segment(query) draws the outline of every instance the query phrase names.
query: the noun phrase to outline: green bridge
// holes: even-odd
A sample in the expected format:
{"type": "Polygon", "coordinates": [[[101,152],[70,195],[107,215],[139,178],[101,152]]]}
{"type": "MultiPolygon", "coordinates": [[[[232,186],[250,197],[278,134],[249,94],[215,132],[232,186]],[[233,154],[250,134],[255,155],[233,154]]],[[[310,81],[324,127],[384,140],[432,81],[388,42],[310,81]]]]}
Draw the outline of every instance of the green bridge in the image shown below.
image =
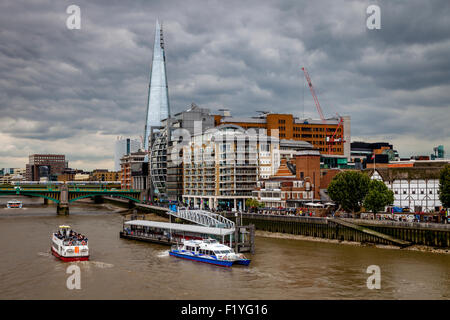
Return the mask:
{"type": "Polygon", "coordinates": [[[69,214],[69,204],[75,201],[85,198],[97,198],[103,196],[113,196],[127,199],[131,202],[140,203],[140,191],[129,189],[124,190],[120,189],[110,189],[105,186],[90,186],[84,187],[61,184],[59,185],[50,185],[46,186],[38,185],[0,186],[0,195],[19,195],[33,197],[43,197],[46,204],[49,200],[57,204],[57,214],[69,214]]]}

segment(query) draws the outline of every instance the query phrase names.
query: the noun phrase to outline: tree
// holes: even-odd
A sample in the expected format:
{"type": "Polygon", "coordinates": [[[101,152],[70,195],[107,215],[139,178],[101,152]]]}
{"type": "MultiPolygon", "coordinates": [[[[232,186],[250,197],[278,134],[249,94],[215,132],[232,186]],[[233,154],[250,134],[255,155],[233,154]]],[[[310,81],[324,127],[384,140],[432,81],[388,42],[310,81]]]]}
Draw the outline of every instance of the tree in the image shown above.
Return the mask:
{"type": "Polygon", "coordinates": [[[369,189],[363,203],[366,210],[368,210],[374,213],[384,210],[385,206],[390,205],[394,202],[394,193],[390,190],[387,187],[382,181],[378,180],[371,180],[369,184],[369,189]]]}
{"type": "Polygon", "coordinates": [[[444,208],[450,208],[450,164],[448,164],[444,166],[444,168],[440,171],[439,186],[439,198],[444,208]]]}
{"type": "Polygon", "coordinates": [[[338,203],[343,210],[350,211],[353,213],[359,211],[366,195],[368,191],[368,187],[371,179],[365,174],[358,171],[346,171],[337,174],[332,180],[328,188],[328,194],[332,200],[338,203]]]}
{"type": "Polygon", "coordinates": [[[247,198],[245,204],[247,208],[254,209],[264,207],[264,204],[255,199],[251,198],[247,198]]]}

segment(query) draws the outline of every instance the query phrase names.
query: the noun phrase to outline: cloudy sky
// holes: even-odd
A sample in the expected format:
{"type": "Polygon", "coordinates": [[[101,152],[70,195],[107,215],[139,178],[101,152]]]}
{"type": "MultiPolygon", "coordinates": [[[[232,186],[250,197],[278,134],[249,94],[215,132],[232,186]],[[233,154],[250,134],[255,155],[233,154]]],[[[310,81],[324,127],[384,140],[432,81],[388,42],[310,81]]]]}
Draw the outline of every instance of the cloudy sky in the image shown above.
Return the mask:
{"type": "Polygon", "coordinates": [[[433,147],[442,144],[450,153],[450,5],[448,0],[436,1],[409,0],[405,1],[302,1],[227,0],[215,1],[198,0],[124,1],[2,0],[0,4],[0,167],[24,167],[31,153],[65,153],[71,167],[84,169],[113,168],[114,142],[117,136],[143,136],[155,22],[157,18],[163,21],[171,108],[173,112],[183,111],[192,102],[212,110],[227,107],[234,115],[253,116],[259,109],[317,118],[318,114],[300,68],[304,65],[309,72],[325,116],[350,115],[352,119],[352,141],[389,141],[405,157],[415,154],[431,154],[433,147]],[[81,30],[70,30],[66,27],[67,7],[76,3],[81,9],[81,30]],[[377,3],[381,10],[381,30],[367,30],[367,6],[377,3]]]}

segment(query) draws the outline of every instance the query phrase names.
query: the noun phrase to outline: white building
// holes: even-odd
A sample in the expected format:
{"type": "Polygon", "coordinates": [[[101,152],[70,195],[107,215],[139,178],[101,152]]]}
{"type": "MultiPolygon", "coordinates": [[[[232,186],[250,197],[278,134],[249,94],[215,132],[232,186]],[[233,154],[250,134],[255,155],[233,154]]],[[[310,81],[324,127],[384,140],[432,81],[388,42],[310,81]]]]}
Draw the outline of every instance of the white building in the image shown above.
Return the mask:
{"type": "Polygon", "coordinates": [[[410,167],[400,167],[376,168],[375,172],[371,169],[370,175],[372,179],[382,180],[386,185],[394,194],[394,206],[403,207],[407,207],[417,212],[428,212],[439,211],[442,206],[439,196],[439,173],[443,166],[449,162],[433,161],[414,161],[410,167]]]}
{"type": "Polygon", "coordinates": [[[120,160],[123,156],[136,152],[141,148],[141,144],[140,140],[136,139],[117,137],[117,139],[115,143],[114,160],[114,171],[121,171],[120,160]]]}
{"type": "Polygon", "coordinates": [[[191,206],[210,209],[219,207],[237,210],[245,210],[245,200],[252,197],[252,192],[255,188],[258,180],[273,175],[279,166],[280,160],[278,138],[268,137],[264,134],[260,135],[255,132],[246,132],[242,127],[230,124],[217,127],[206,131],[205,133],[193,136],[189,145],[183,148],[183,201],[191,206]]]}

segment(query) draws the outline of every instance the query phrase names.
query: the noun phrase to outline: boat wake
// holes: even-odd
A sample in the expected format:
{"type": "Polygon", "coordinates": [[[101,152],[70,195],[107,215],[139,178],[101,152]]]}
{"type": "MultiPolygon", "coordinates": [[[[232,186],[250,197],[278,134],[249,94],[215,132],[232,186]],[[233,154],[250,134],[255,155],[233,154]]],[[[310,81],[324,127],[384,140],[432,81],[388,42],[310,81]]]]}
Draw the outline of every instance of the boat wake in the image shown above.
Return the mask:
{"type": "Polygon", "coordinates": [[[95,266],[96,267],[103,269],[112,268],[115,266],[113,264],[97,261],[85,261],[88,263],[95,266]]]}
{"type": "Polygon", "coordinates": [[[52,256],[50,252],[38,252],[37,255],[39,256],[48,257],[52,256]]]}
{"type": "Polygon", "coordinates": [[[169,257],[169,250],[164,250],[166,251],[163,251],[157,254],[157,257],[161,257],[159,258],[165,257],[169,257]]]}

